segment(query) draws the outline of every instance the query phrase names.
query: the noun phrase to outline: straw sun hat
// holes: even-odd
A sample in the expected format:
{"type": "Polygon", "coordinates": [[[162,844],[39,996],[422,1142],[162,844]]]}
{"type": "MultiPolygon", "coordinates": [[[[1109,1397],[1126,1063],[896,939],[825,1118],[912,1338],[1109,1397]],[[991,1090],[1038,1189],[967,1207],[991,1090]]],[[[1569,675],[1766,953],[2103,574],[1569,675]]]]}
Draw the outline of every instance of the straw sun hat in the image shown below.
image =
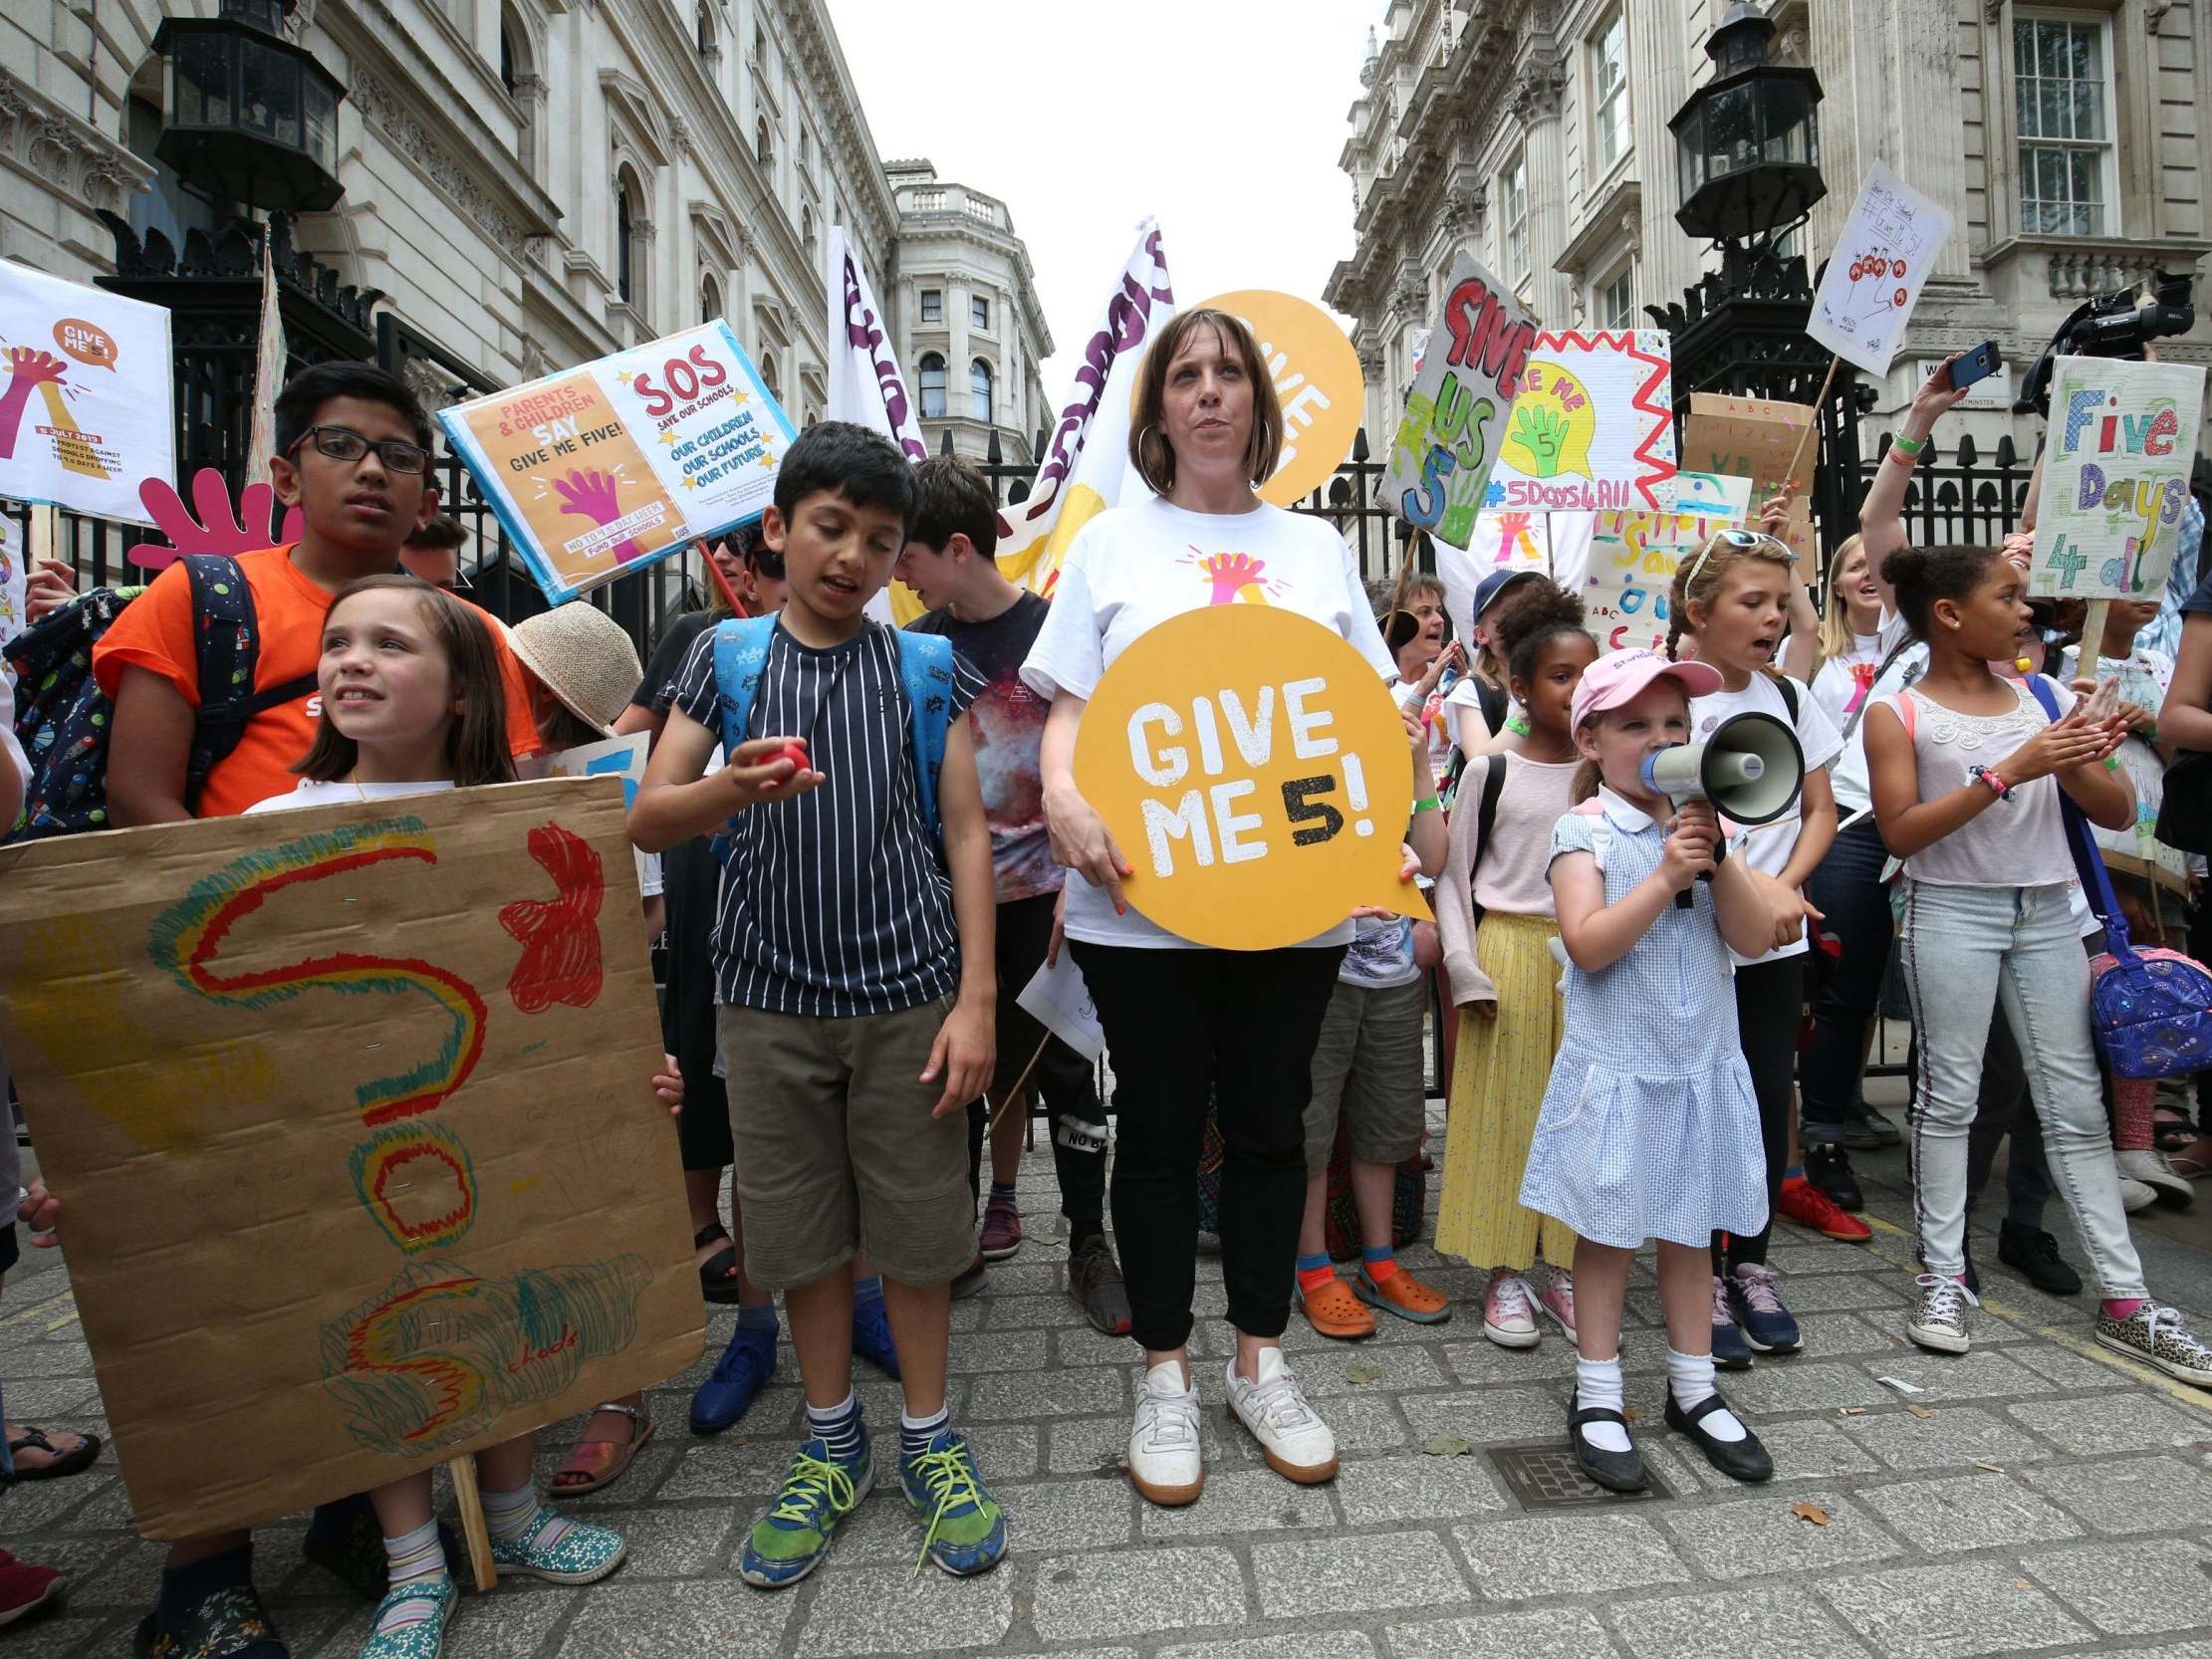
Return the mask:
{"type": "Polygon", "coordinates": [[[509,629],[509,643],[516,658],[568,708],[605,735],[614,736],[614,726],[642,678],[642,668],[630,639],[617,623],[588,602],[572,601],[531,617],[509,629]]]}

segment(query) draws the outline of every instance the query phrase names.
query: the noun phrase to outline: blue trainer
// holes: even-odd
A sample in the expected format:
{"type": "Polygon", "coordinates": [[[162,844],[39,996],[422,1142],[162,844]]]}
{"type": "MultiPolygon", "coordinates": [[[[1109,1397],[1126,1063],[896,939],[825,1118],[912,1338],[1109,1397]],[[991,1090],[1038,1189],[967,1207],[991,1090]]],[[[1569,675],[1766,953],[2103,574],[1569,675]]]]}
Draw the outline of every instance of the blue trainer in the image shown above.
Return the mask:
{"type": "Polygon", "coordinates": [[[1797,1321],[1782,1303],[1776,1289],[1776,1274],[1767,1264],[1737,1264],[1727,1284],[1728,1301],[1749,1347],[1760,1353],[1788,1353],[1797,1351],[1801,1345],[1801,1333],[1797,1321]]]}
{"type": "Polygon", "coordinates": [[[739,1558],[739,1574],[746,1582],[761,1588],[782,1588],[807,1576],[827,1555],[837,1527],[867,1495],[873,1481],[872,1454],[863,1432],[860,1455],[849,1464],[831,1460],[826,1443],[818,1437],[804,1441],[776,1498],[751,1531],[739,1558]]]}
{"type": "Polygon", "coordinates": [[[1713,1281],[1713,1301],[1711,1346],[1712,1359],[1717,1369],[1742,1370],[1751,1368],[1754,1358],[1753,1351],[1736,1319],[1730,1294],[1729,1282],[1716,1275],[1713,1281]]]}
{"type": "Polygon", "coordinates": [[[1004,1512],[980,1479],[966,1438],[948,1429],[941,1429],[931,1438],[927,1450],[913,1458],[900,1457],[901,1485],[910,1504],[927,1522],[922,1554],[950,1575],[963,1576],[982,1573],[996,1565],[1005,1552],[1007,1540],[1004,1512]]]}
{"type": "Polygon", "coordinates": [[[854,1352],[878,1367],[893,1379],[901,1379],[900,1365],[885,1307],[879,1297],[868,1301],[856,1303],[853,1322],[852,1343],[854,1352]]]}
{"type": "Polygon", "coordinates": [[[710,1377],[696,1389],[690,1407],[690,1425],[694,1433],[713,1434],[726,1430],[746,1413],[760,1391],[775,1376],[776,1344],[773,1335],[740,1330],[735,1332],[710,1377]]]}

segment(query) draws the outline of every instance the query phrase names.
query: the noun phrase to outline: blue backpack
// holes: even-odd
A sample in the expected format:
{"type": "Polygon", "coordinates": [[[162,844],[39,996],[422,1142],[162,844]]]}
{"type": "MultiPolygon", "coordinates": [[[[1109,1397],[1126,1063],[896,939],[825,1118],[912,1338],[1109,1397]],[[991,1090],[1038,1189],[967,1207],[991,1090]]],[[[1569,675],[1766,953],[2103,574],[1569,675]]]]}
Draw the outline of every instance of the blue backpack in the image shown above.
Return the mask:
{"type": "MultiPolygon", "coordinates": [[[[2089,992],[2091,1033],[2101,1061],[2113,1076],[2124,1078],[2155,1078],[2188,1074],[2212,1068],[2212,973],[2189,957],[2163,948],[2133,948],[2104,864],[2079,806],[2060,788],[2060,802],[2070,847],[2085,892],[2105,929],[2106,949],[2114,963],[2093,976],[2089,992]]],[[[2061,718],[2055,696],[2042,676],[2031,676],[2027,684],[2051,721],[2061,718]]]]}
{"type": "MultiPolygon", "coordinates": [[[[894,630],[907,713],[913,772],[923,818],[942,858],[942,827],[938,807],[938,783],[951,722],[954,657],[952,641],[940,635],[894,630]]],[[[723,621],[715,629],[713,650],[722,746],[730,757],[747,738],[750,719],[776,627],[775,615],[723,621]]],[[[717,858],[727,864],[731,837],[725,830],[709,842],[717,858]]]]}

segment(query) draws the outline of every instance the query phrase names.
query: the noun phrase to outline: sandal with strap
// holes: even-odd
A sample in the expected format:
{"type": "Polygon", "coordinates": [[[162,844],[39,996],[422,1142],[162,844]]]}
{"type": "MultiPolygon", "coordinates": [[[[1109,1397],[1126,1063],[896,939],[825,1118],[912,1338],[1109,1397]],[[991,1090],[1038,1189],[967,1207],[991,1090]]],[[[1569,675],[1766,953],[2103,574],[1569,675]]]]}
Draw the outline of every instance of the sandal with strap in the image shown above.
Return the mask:
{"type": "Polygon", "coordinates": [[[617,1413],[628,1417],[633,1423],[632,1436],[626,1443],[590,1438],[581,1439],[554,1474],[548,1488],[548,1497],[562,1501],[603,1490],[619,1479],[654,1433],[654,1424],[644,1409],[608,1401],[597,1406],[594,1413],[617,1413]],[[563,1476],[584,1475],[585,1481],[564,1484],[563,1476]]]}
{"type": "Polygon", "coordinates": [[[2153,1120],[2155,1148],[2168,1153],[2184,1151],[2199,1138],[2199,1132],[2190,1114],[2174,1106],[2160,1105],[2155,1108],[2153,1120]]]}
{"type": "Polygon", "coordinates": [[[78,1473],[97,1460],[102,1444],[98,1436],[90,1435],[77,1436],[81,1444],[66,1452],[54,1445],[44,1430],[32,1425],[22,1425],[19,1434],[7,1441],[12,1463],[27,1448],[48,1453],[55,1461],[42,1466],[26,1467],[16,1463],[8,1479],[18,1481],[62,1478],[78,1473]]]}
{"type": "Polygon", "coordinates": [[[698,1268],[704,1299],[713,1304],[733,1304],[740,1301],[740,1264],[734,1240],[726,1227],[717,1221],[698,1230],[694,1236],[694,1251],[717,1239],[724,1241],[724,1247],[698,1268]]]}
{"type": "Polygon", "coordinates": [[[1594,1445],[1581,1431],[1585,1425],[1596,1422],[1616,1423],[1626,1432],[1629,1422],[1623,1413],[1606,1408],[1579,1408],[1578,1395],[1571,1391],[1568,1416],[1570,1440],[1578,1467],[1594,1483],[1611,1492],[1632,1493],[1644,1491],[1648,1484],[1642,1460],[1630,1434],[1630,1449],[1625,1452],[1615,1452],[1594,1445]]]}

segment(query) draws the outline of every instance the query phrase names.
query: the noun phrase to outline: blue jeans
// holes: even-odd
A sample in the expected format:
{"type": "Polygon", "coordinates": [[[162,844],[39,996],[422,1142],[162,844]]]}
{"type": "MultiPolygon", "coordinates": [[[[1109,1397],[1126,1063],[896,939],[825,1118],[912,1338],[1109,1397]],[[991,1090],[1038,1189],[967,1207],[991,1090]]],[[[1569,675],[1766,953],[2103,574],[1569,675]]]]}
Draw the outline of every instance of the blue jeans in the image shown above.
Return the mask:
{"type": "Polygon", "coordinates": [[[1813,1038],[1799,1065],[1801,1137],[1806,1145],[1840,1145],[1859,1092],[1867,1027],[1877,1010],[1894,932],[1888,890],[1878,879],[1887,853],[1871,816],[1843,831],[1806,883],[1806,894],[1825,915],[1824,929],[1838,938],[1842,954],[1826,976],[1818,976],[1812,1000],[1813,1038]]]}
{"type": "Polygon", "coordinates": [[[1920,1044],[1920,1067],[1912,1124],[1916,1231],[1921,1256],[1930,1274],[1963,1275],[1970,1128],[1974,1122],[1993,1008],[2001,1004],[2020,1051],[2044,1135],[2050,1174],[2082,1233],[2092,1278],[2106,1298],[2145,1297],[2140,1263],[2128,1233],[2100,1090],[2088,1011],[2089,966],[2063,885],[1992,888],[1935,885],[1903,879],[1898,944],[1920,1044]]]}

